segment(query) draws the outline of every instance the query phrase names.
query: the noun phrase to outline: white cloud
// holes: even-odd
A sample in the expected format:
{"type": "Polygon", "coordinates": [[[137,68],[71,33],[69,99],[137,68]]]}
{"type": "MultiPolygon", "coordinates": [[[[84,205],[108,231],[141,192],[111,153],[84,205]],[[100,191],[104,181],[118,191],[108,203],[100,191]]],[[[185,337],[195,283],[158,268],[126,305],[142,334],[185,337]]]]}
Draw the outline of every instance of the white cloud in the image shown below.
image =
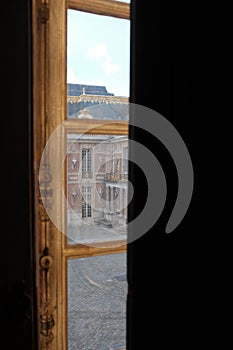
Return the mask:
{"type": "Polygon", "coordinates": [[[67,82],[70,83],[77,83],[78,80],[76,74],[74,72],[73,68],[69,66],[67,68],[67,82]]]}
{"type": "Polygon", "coordinates": [[[107,47],[105,43],[97,43],[95,47],[91,48],[88,49],[86,55],[87,57],[92,58],[104,58],[107,54],[107,47]]]}
{"type": "Polygon", "coordinates": [[[120,71],[120,65],[113,63],[112,64],[112,59],[108,52],[107,45],[104,43],[97,43],[95,47],[91,48],[88,49],[86,55],[88,58],[97,59],[101,59],[102,61],[102,68],[104,73],[109,74],[114,74],[120,71]]]}
{"type": "Polygon", "coordinates": [[[118,72],[119,72],[120,68],[120,66],[111,62],[111,57],[108,55],[106,55],[102,64],[103,71],[107,74],[114,74],[118,72]]]}

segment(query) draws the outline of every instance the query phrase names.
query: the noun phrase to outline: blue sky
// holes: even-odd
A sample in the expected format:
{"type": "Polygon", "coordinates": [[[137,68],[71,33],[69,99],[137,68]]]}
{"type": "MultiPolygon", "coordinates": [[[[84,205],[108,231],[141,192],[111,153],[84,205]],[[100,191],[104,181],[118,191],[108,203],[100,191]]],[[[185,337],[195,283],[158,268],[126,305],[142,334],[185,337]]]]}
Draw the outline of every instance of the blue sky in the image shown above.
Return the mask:
{"type": "Polygon", "coordinates": [[[107,90],[117,96],[129,96],[129,77],[130,55],[130,21],[116,18],[103,16],[72,10],[68,10],[67,62],[67,83],[76,83],[92,85],[102,85],[106,86],[107,90]]]}

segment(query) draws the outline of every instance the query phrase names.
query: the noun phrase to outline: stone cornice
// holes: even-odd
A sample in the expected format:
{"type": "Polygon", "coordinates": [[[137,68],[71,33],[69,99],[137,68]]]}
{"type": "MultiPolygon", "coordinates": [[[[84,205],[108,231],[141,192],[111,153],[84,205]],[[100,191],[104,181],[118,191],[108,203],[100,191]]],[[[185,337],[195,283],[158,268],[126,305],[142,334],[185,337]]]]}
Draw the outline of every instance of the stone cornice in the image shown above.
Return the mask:
{"type": "Polygon", "coordinates": [[[83,94],[79,96],[68,96],[67,98],[67,102],[72,104],[74,103],[87,102],[95,103],[118,104],[128,104],[129,102],[129,98],[127,97],[112,96],[100,95],[83,94]]]}

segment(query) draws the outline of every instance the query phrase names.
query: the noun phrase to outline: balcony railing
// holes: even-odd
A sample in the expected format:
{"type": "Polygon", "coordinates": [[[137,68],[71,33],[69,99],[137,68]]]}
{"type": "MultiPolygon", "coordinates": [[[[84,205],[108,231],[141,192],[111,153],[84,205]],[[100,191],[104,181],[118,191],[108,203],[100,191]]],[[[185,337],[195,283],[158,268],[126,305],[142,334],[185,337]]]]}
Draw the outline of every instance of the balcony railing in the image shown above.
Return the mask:
{"type": "Polygon", "coordinates": [[[128,174],[126,173],[106,173],[104,177],[104,180],[107,181],[114,182],[126,180],[128,179],[128,174]]]}

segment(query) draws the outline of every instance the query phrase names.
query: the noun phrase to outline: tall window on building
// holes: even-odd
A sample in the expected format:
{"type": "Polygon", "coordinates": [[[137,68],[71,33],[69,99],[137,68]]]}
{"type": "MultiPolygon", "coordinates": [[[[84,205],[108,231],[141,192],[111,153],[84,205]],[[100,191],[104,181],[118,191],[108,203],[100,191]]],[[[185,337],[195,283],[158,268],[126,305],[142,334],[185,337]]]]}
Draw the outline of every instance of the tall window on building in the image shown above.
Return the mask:
{"type": "Polygon", "coordinates": [[[91,213],[91,187],[89,186],[87,187],[82,187],[82,192],[83,196],[82,201],[82,218],[87,218],[92,216],[91,213]]]}
{"type": "Polygon", "coordinates": [[[92,150],[89,148],[82,148],[82,177],[85,178],[91,178],[92,176],[92,150]]]}

